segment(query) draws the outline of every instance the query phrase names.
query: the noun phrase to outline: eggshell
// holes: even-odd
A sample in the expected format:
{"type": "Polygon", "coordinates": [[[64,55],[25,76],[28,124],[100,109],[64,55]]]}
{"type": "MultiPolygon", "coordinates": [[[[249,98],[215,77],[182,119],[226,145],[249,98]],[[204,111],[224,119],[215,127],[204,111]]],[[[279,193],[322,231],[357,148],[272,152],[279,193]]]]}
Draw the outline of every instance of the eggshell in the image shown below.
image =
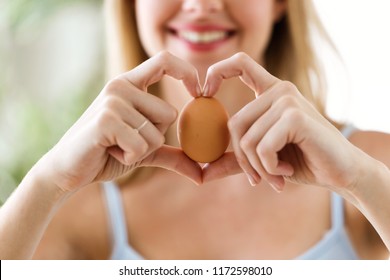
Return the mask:
{"type": "Polygon", "coordinates": [[[178,138],[182,149],[187,156],[200,163],[206,163],[214,161],[221,157],[226,150],[230,141],[230,137],[227,125],[227,122],[229,118],[228,114],[222,104],[217,99],[210,97],[199,97],[192,100],[185,105],[179,116],[178,123],[178,138]]]}

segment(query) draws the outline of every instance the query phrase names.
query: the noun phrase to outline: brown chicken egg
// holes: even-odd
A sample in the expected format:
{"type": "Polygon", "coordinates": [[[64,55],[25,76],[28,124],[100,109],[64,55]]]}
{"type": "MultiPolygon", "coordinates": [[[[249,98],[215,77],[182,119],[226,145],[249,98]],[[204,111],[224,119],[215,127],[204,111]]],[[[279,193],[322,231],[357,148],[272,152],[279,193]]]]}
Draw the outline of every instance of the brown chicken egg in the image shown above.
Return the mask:
{"type": "Polygon", "coordinates": [[[223,155],[229,145],[230,139],[227,123],[229,116],[222,104],[216,98],[198,97],[186,104],[180,114],[178,121],[178,137],[181,147],[185,154],[193,160],[200,163],[208,163],[216,160],[223,155]]]}

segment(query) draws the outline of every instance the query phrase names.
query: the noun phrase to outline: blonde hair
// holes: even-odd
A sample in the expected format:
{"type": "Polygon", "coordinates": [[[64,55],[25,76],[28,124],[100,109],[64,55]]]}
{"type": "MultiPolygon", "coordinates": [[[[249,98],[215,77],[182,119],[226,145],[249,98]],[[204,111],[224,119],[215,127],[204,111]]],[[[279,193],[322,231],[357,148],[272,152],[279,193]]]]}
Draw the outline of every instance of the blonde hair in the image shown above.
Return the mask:
{"type": "Polygon", "coordinates": [[[138,65],[148,58],[143,49],[139,39],[135,18],[134,0],[106,0],[104,5],[106,26],[106,33],[107,67],[107,74],[108,78],[116,77],[115,76],[131,69],[138,65]]]}
{"type": "Polygon", "coordinates": [[[300,91],[317,109],[321,114],[325,115],[325,107],[327,86],[323,67],[318,59],[318,55],[316,54],[312,35],[316,35],[321,39],[321,43],[326,44],[337,54],[336,49],[320,21],[311,0],[287,0],[287,10],[285,15],[279,22],[275,24],[273,33],[265,55],[266,67],[269,72],[283,80],[288,80],[294,83],[300,91]]]}
{"type": "MultiPolygon", "coordinates": [[[[273,33],[268,47],[265,53],[265,65],[268,71],[281,79],[290,81],[296,85],[300,91],[317,109],[321,113],[325,116],[326,88],[325,74],[315,52],[311,34],[319,35],[323,43],[327,43],[331,48],[335,49],[330,39],[322,25],[311,0],[287,0],[287,10],[285,16],[275,24],[273,33]]],[[[140,43],[135,19],[134,0],[107,0],[105,4],[107,43],[107,74],[110,78],[133,68],[148,58],[140,43]]]]}
{"type": "MultiPolygon", "coordinates": [[[[324,43],[329,45],[334,51],[335,48],[321,23],[311,0],[287,0],[287,9],[285,15],[276,23],[267,49],[265,53],[265,66],[270,73],[281,79],[290,81],[295,84],[300,91],[316,108],[322,115],[326,116],[325,110],[326,94],[326,81],[324,71],[316,54],[312,35],[316,34],[324,43]]],[[[135,18],[134,0],[105,0],[105,7],[107,26],[107,75],[111,77],[133,68],[148,58],[140,43],[135,18]]],[[[156,95],[156,87],[151,90],[156,95]]]]}

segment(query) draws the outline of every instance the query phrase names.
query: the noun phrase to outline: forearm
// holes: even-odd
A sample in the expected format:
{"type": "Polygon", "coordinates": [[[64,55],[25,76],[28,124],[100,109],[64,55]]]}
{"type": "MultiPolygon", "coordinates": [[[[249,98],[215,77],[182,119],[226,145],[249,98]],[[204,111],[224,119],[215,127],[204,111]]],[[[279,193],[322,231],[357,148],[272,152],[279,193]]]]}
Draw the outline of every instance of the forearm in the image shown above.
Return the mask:
{"type": "Polygon", "coordinates": [[[390,170],[385,165],[378,161],[372,159],[370,162],[365,162],[369,165],[363,174],[362,178],[358,181],[353,189],[354,204],[367,218],[381,237],[390,253],[390,170]]]}
{"type": "Polygon", "coordinates": [[[51,218],[58,207],[67,195],[57,187],[48,183],[39,176],[35,169],[29,172],[20,185],[6,202],[0,210],[0,259],[27,259],[31,258],[51,218]]]}

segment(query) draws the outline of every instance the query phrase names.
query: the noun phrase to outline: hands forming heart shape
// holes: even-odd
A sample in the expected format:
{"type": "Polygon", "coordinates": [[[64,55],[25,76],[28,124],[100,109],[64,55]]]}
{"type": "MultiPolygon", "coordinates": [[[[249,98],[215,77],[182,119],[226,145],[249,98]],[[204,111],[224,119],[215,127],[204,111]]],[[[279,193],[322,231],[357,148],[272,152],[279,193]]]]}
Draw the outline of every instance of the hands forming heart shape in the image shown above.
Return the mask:
{"type": "Polygon", "coordinates": [[[296,182],[330,186],[348,186],[356,175],[354,164],[356,157],[356,149],[304,98],[292,83],[280,80],[269,73],[246,54],[240,53],[213,65],[208,69],[203,93],[200,85],[196,69],[188,63],[166,52],[162,52],[133,69],[110,81],[82,116],[68,131],[52,150],[42,158],[45,172],[61,190],[70,191],[97,181],[111,180],[139,166],[156,166],[175,171],[198,184],[231,175],[244,172],[251,184],[255,185],[264,179],[278,191],[282,190],[286,179],[296,182]],[[211,97],[215,95],[224,79],[237,77],[255,93],[256,99],[249,103],[230,119],[228,124],[233,151],[226,152],[217,160],[202,166],[185,155],[181,149],[165,145],[165,134],[167,130],[177,118],[177,112],[175,108],[163,100],[147,92],[148,87],[162,79],[165,74],[183,82],[189,93],[196,98],[201,95],[211,97]]]}
{"type": "MultiPolygon", "coordinates": [[[[223,79],[227,79],[235,77],[240,77],[244,83],[256,92],[271,86],[279,80],[271,75],[263,68],[245,54],[238,54],[226,60],[220,62],[210,67],[206,77],[206,81],[203,87],[200,85],[196,69],[188,63],[166,52],[163,52],[158,55],[150,59],[131,71],[124,74],[118,78],[129,81],[137,90],[141,90],[145,93],[150,85],[160,80],[164,75],[168,75],[183,82],[189,93],[194,97],[205,96],[212,97],[217,91],[223,79]],[[253,79],[262,84],[253,83],[253,79]],[[202,88],[207,89],[207,92],[203,92],[202,88]]],[[[216,161],[202,165],[186,156],[181,149],[159,144],[149,146],[157,148],[148,156],[140,161],[136,166],[156,166],[171,170],[187,177],[197,184],[227,176],[243,172],[242,168],[238,162],[234,152],[227,152],[216,161]]],[[[145,107],[140,106],[137,108],[160,132],[163,135],[168,127],[176,120],[176,116],[171,118],[167,115],[171,113],[172,108],[167,108],[165,103],[164,111],[156,112],[158,105],[164,107],[160,104],[155,104],[151,101],[144,101],[145,107]],[[149,110],[154,107],[155,110],[149,110]]],[[[260,181],[260,177],[256,171],[247,164],[249,182],[254,185],[260,181]]],[[[129,163],[124,161],[126,153],[122,151],[114,150],[110,147],[110,154],[124,164],[129,163]]],[[[148,136],[147,132],[142,131],[141,134],[146,140],[148,136]]]]}
{"type": "MultiPolygon", "coordinates": [[[[135,87],[145,92],[150,85],[160,80],[164,75],[168,75],[179,80],[182,80],[188,91],[193,97],[199,97],[200,95],[212,97],[217,91],[223,79],[238,77],[256,93],[273,85],[279,80],[271,75],[263,68],[251,59],[246,54],[238,54],[226,60],[220,62],[212,66],[207,73],[206,81],[204,87],[200,86],[196,70],[192,65],[173,56],[166,52],[163,52],[145,62],[131,71],[126,73],[120,77],[130,82],[135,87]],[[208,89],[203,93],[202,88],[208,89]],[[254,79],[256,79],[256,83],[253,83],[254,79]]],[[[227,152],[217,160],[203,166],[187,157],[181,149],[172,147],[166,145],[162,145],[139,163],[139,166],[156,166],[171,170],[187,177],[198,184],[219,178],[243,172],[242,168],[238,162],[234,152],[227,152]]],[[[176,118],[155,117],[155,111],[151,111],[152,115],[146,113],[149,108],[143,108],[144,115],[151,120],[154,125],[159,128],[161,134],[165,133],[167,128],[176,118]],[[160,122],[153,121],[153,117],[160,120],[160,122]]],[[[259,182],[260,178],[256,171],[247,164],[249,182],[253,185],[259,182]]],[[[111,149],[111,155],[125,164],[123,153],[114,153],[111,149]]],[[[153,107],[152,101],[147,105],[145,101],[146,106],[153,107]]],[[[164,113],[168,113],[170,108],[166,108],[164,113]]],[[[142,132],[145,138],[147,133],[142,132]]]]}

